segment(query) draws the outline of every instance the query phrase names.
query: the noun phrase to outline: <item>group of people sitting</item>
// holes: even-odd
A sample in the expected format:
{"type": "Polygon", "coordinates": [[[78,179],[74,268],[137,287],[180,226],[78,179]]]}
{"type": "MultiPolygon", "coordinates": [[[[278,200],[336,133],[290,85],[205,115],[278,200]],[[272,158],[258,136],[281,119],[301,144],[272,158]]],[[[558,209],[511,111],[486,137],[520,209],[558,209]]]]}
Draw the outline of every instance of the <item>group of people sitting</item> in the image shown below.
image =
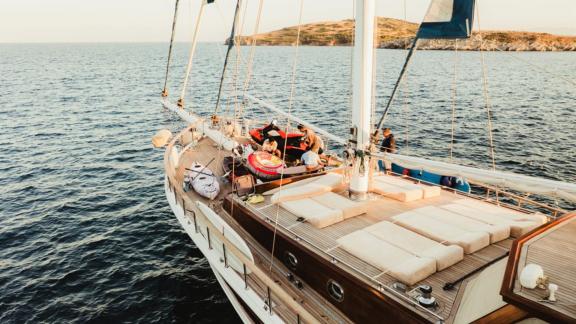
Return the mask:
{"type": "MultiPolygon", "coordinates": [[[[300,140],[306,145],[306,150],[302,155],[300,159],[302,165],[305,165],[307,170],[316,170],[324,167],[322,159],[325,148],[322,138],[319,136],[311,129],[300,123],[297,128],[303,135],[300,140]]],[[[278,147],[278,143],[273,137],[268,134],[271,130],[280,131],[280,129],[277,125],[277,121],[273,120],[270,124],[263,129],[263,135],[265,139],[262,145],[262,150],[282,158],[283,153],[278,147]]],[[[380,147],[381,152],[396,153],[396,145],[394,136],[389,128],[382,128],[382,141],[380,147]]],[[[379,137],[379,131],[374,136],[379,137]]],[[[380,141],[377,137],[375,141],[380,141]]]]}
{"type": "MultiPolygon", "coordinates": [[[[300,158],[301,163],[306,166],[306,170],[315,170],[323,167],[323,163],[321,159],[323,153],[325,149],[324,143],[321,137],[319,136],[311,129],[300,123],[297,128],[303,135],[301,138],[301,142],[305,143],[306,150],[300,158]]],[[[271,123],[262,130],[265,139],[262,145],[262,150],[282,158],[283,152],[278,147],[278,143],[273,137],[268,134],[271,130],[278,131],[280,130],[275,119],[271,123]]]]}

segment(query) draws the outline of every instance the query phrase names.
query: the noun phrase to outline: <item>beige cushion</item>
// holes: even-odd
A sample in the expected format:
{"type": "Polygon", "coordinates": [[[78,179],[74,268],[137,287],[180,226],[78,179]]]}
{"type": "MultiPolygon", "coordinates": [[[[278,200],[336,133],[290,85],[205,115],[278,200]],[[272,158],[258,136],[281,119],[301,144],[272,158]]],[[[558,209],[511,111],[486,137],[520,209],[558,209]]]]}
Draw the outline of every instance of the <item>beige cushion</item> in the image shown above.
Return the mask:
{"type": "Polygon", "coordinates": [[[316,184],[330,187],[331,189],[335,189],[343,185],[344,183],[344,179],[343,175],[335,173],[326,173],[325,175],[319,176],[312,182],[316,184]]]}
{"type": "Polygon", "coordinates": [[[413,211],[435,218],[442,222],[453,225],[469,232],[484,232],[490,234],[490,243],[498,242],[507,238],[510,236],[510,227],[506,224],[489,224],[473,219],[464,216],[460,214],[451,212],[445,209],[434,206],[426,206],[413,211]]]}
{"type": "Polygon", "coordinates": [[[420,188],[414,188],[408,189],[380,181],[372,181],[372,191],[379,194],[389,198],[397,200],[403,202],[409,202],[421,199],[423,198],[423,190],[420,188]]]}
{"type": "Polygon", "coordinates": [[[331,191],[331,187],[317,184],[313,182],[300,186],[292,187],[281,190],[272,195],[271,200],[272,203],[279,203],[283,202],[303,199],[322,194],[331,191]]]}
{"type": "Polygon", "coordinates": [[[546,216],[540,213],[535,213],[529,214],[518,211],[508,208],[498,206],[488,202],[485,202],[473,199],[460,199],[453,202],[469,207],[476,208],[482,210],[486,212],[507,218],[511,220],[527,221],[531,221],[541,224],[539,225],[546,223],[548,220],[546,216]]]}
{"type": "Polygon", "coordinates": [[[393,219],[396,223],[402,226],[427,237],[438,242],[451,244],[455,244],[461,246],[466,254],[473,253],[489,245],[490,241],[490,235],[485,232],[470,232],[453,225],[445,223],[427,215],[422,214],[412,211],[410,211],[394,216],[393,219]]]}
{"type": "Polygon", "coordinates": [[[438,272],[462,260],[464,255],[463,250],[460,246],[454,245],[447,246],[432,240],[402,227],[386,221],[383,221],[365,228],[369,233],[395,246],[420,257],[428,257],[436,260],[436,265],[438,272]]]}
{"type": "Polygon", "coordinates": [[[436,272],[436,261],[431,258],[422,258],[407,252],[374,236],[364,230],[360,230],[342,237],[337,240],[341,247],[348,252],[362,260],[387,273],[405,284],[412,285],[424,279],[432,274],[436,272]]]}
{"type": "Polygon", "coordinates": [[[408,179],[402,179],[401,177],[395,176],[384,175],[373,178],[377,181],[384,182],[393,185],[408,189],[423,189],[423,198],[431,198],[440,196],[441,192],[441,188],[440,187],[414,183],[414,182],[408,179]]]}
{"type": "Polygon", "coordinates": [[[351,200],[341,195],[332,192],[328,192],[312,198],[312,199],[329,208],[334,209],[341,210],[343,214],[344,219],[346,219],[360,215],[366,213],[368,209],[368,205],[365,203],[359,203],[351,200]]]}
{"type": "Polygon", "coordinates": [[[280,203],[280,206],[298,217],[303,217],[308,222],[317,228],[323,228],[342,221],[343,219],[342,211],[329,208],[309,198],[299,200],[289,201],[280,203]]]}
{"type": "Polygon", "coordinates": [[[477,209],[459,204],[447,204],[439,207],[451,211],[460,214],[469,218],[489,224],[496,225],[498,224],[510,226],[510,236],[517,238],[527,233],[540,225],[537,222],[525,220],[511,220],[505,217],[502,217],[485,211],[481,209],[477,209]]]}

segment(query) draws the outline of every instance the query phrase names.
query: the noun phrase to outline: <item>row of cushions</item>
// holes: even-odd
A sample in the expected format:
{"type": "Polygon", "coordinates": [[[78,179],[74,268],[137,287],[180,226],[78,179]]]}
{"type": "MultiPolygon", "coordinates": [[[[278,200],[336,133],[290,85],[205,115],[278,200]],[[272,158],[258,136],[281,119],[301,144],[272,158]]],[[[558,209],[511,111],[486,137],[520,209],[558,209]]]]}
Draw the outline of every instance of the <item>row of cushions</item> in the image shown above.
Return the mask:
{"type": "Polygon", "coordinates": [[[280,206],[295,215],[304,219],[317,228],[323,228],[339,222],[343,220],[363,214],[367,212],[367,205],[362,203],[358,203],[332,192],[327,192],[316,196],[295,200],[281,202],[280,206]]]}
{"type": "Polygon", "coordinates": [[[343,186],[344,184],[344,179],[341,174],[333,173],[328,173],[318,177],[312,181],[300,186],[296,186],[283,189],[273,194],[270,201],[275,204],[283,202],[298,200],[320,195],[331,191],[343,186]]]}
{"type": "Polygon", "coordinates": [[[382,221],[366,228],[364,230],[377,237],[409,252],[420,257],[428,257],[435,260],[437,271],[440,271],[462,260],[464,255],[463,250],[459,245],[445,245],[432,240],[395,224],[386,221],[382,221]]]}
{"type": "Polygon", "coordinates": [[[510,236],[517,238],[527,233],[544,223],[546,221],[535,215],[530,215],[499,207],[493,206],[497,209],[493,209],[491,204],[481,202],[477,202],[469,199],[461,199],[463,200],[458,200],[451,204],[440,206],[443,209],[481,222],[487,224],[508,226],[510,229],[510,236]]]}
{"type": "Polygon", "coordinates": [[[392,276],[396,279],[408,285],[413,285],[423,280],[436,272],[447,268],[462,260],[464,256],[464,250],[459,245],[444,245],[395,224],[383,221],[341,237],[337,241],[342,249],[371,265],[392,276]]]}
{"type": "Polygon", "coordinates": [[[408,229],[438,242],[443,242],[450,244],[458,245],[463,248],[464,252],[467,254],[473,253],[489,245],[490,243],[490,237],[489,233],[481,231],[472,231],[466,230],[454,225],[439,220],[427,214],[418,212],[414,210],[397,215],[392,218],[396,223],[408,229]]]}
{"type": "Polygon", "coordinates": [[[371,189],[372,191],[389,198],[404,202],[409,202],[425,198],[430,198],[439,196],[441,192],[441,188],[439,187],[420,184],[416,184],[412,182],[395,176],[384,175],[375,177],[373,182],[372,180],[371,189]]]}
{"type": "Polygon", "coordinates": [[[419,257],[381,239],[364,230],[359,230],[342,237],[337,240],[341,247],[349,253],[381,270],[387,273],[405,284],[412,285],[422,280],[436,272],[436,261],[428,257],[419,257]]]}

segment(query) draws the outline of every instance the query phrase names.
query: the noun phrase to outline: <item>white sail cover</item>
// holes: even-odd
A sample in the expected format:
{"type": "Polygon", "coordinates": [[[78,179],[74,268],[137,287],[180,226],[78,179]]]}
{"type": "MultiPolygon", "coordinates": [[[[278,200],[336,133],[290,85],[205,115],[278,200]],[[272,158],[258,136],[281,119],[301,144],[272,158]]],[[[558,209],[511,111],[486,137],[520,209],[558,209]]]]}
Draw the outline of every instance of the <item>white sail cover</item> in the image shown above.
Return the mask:
{"type": "Polygon", "coordinates": [[[572,202],[576,202],[576,184],[569,183],[522,175],[506,172],[480,169],[443,162],[429,160],[421,158],[395,154],[378,154],[378,156],[409,169],[420,169],[439,174],[458,177],[462,177],[474,182],[509,188],[520,191],[525,192],[549,196],[557,196],[572,202]]]}

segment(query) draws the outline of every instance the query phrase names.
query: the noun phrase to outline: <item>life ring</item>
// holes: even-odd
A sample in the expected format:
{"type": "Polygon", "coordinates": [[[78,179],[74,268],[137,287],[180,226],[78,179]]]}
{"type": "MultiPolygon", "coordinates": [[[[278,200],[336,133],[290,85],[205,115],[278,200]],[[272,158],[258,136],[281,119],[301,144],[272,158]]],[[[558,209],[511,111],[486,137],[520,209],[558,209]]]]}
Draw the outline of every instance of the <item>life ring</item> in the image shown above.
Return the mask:
{"type": "Polygon", "coordinates": [[[259,178],[267,180],[271,180],[275,179],[280,178],[282,168],[284,167],[283,161],[278,157],[267,152],[261,151],[257,151],[250,154],[247,159],[247,166],[250,171],[259,178]]]}

